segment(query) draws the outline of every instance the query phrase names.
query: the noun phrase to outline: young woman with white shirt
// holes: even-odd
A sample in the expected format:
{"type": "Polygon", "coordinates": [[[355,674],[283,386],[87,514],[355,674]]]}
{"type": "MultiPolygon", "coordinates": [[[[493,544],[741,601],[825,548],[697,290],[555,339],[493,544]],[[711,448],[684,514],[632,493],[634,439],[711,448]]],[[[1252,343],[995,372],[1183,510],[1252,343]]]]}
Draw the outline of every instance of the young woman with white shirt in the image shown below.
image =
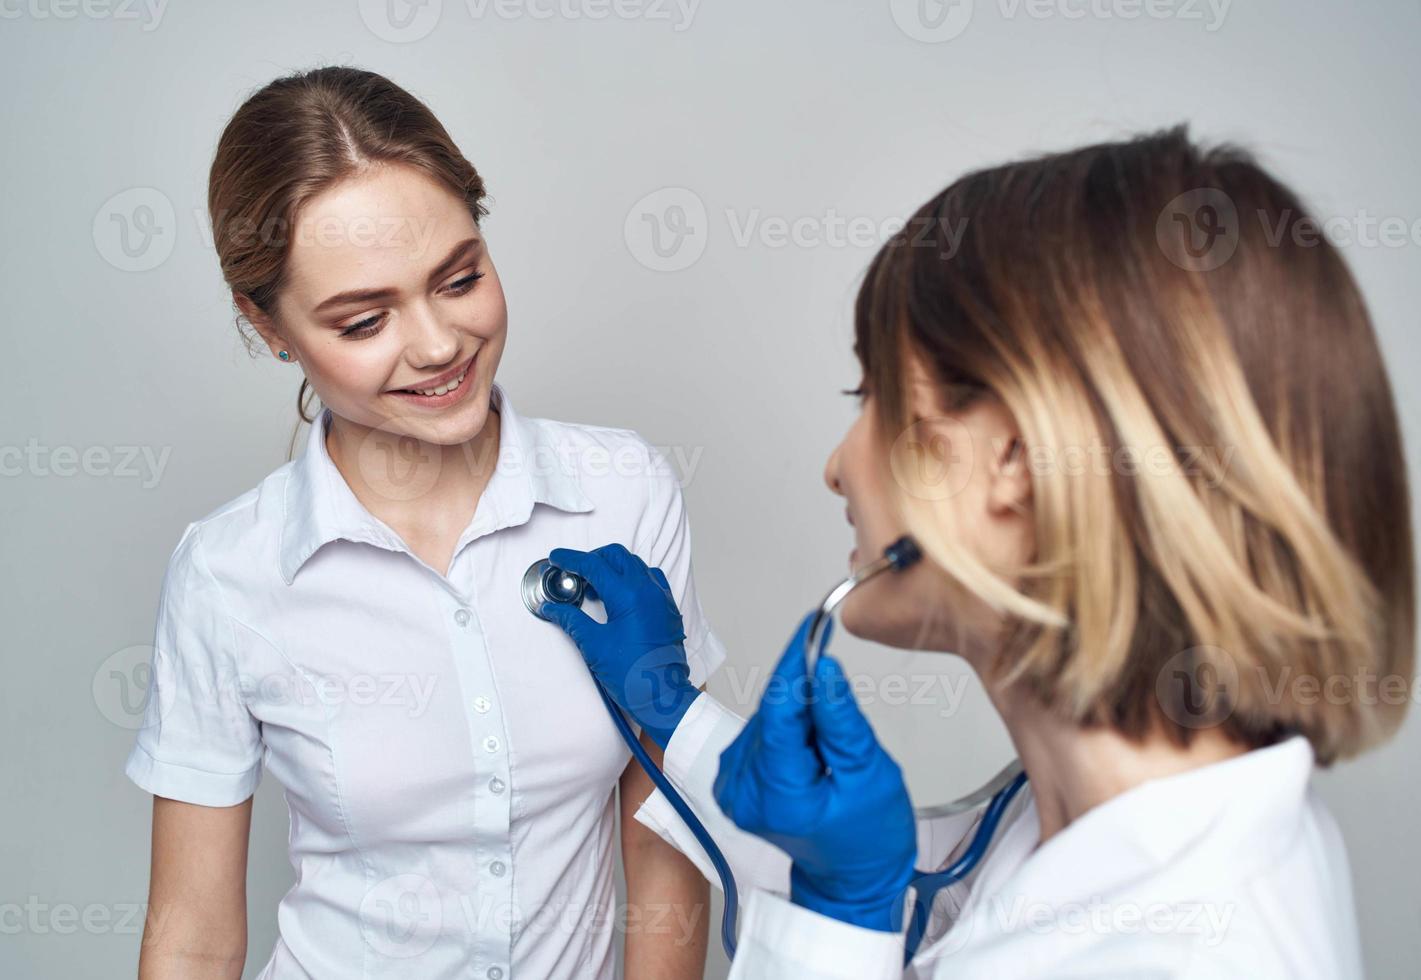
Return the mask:
{"type": "Polygon", "coordinates": [[[505,301],[483,227],[484,182],[423,103],[378,74],[334,66],[275,80],[244,102],[224,130],[210,171],[209,206],[222,272],[242,315],[277,358],[305,373],[297,405],[312,427],[304,454],[185,528],[163,578],[147,716],[125,767],[129,777],[154,795],[150,911],[139,969],[141,978],[240,977],[245,958],[247,846],[253,794],[265,769],[284,787],[296,881],[277,906],[278,937],[261,977],[610,978],[621,909],[614,902],[614,833],[618,824],[627,886],[626,977],[701,977],[708,923],[706,882],[685,857],[629,816],[652,788],[617,734],[575,647],[560,631],[526,613],[519,591],[523,570],[561,544],[615,540],[664,569],[686,616],[689,683],[700,685],[725,657],[696,602],[687,519],[675,475],[636,432],[523,417],[495,379],[508,331],[505,301]],[[324,407],[306,416],[307,385],[324,407]]]}

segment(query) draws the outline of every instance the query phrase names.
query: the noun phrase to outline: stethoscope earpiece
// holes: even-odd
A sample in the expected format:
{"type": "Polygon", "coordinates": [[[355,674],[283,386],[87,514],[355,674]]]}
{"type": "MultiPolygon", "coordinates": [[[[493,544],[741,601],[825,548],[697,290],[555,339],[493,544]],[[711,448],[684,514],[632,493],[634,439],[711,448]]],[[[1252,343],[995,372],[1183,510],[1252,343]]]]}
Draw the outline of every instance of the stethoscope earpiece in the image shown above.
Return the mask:
{"type": "Polygon", "coordinates": [[[886,547],[881,557],[857,570],[829,591],[821,603],[810,628],[806,643],[806,668],[812,674],[814,667],[814,661],[833,613],[852,591],[869,580],[887,571],[901,572],[921,560],[922,552],[911,536],[903,535],[886,547]]]}

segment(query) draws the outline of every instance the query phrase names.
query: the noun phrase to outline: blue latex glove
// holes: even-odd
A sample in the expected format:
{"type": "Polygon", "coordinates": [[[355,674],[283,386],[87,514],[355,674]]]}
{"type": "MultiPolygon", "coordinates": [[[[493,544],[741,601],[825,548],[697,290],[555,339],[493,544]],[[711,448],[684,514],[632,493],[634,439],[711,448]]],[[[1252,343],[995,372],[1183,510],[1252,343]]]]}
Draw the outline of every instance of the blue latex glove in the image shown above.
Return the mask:
{"type": "Polygon", "coordinates": [[[917,840],[915,817],[899,765],[880,746],[854,698],[839,662],[821,651],[830,631],[824,634],[812,681],[807,675],[805,648],[813,613],[805,618],[775,669],[757,712],[722,754],[714,792],[718,805],[737,826],[778,846],[792,857],[791,898],[796,904],[851,924],[891,932],[902,931],[908,884],[914,873],[917,840]]]}
{"type": "Polygon", "coordinates": [[[551,564],[585,578],[604,604],[608,621],[599,623],[573,604],[543,603],[543,615],[564,629],[577,645],[594,676],[613,699],[664,750],[684,714],[700,692],[690,683],[682,618],[664,573],[616,542],[588,552],[555,548],[548,557],[551,564]]]}

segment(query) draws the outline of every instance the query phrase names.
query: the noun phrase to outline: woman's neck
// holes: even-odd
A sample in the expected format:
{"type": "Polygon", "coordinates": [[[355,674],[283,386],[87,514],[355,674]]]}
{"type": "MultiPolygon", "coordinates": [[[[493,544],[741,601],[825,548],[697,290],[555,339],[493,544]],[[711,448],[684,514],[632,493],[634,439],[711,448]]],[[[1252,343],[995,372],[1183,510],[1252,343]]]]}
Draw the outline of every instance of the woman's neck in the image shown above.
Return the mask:
{"type": "Polygon", "coordinates": [[[476,506],[499,461],[501,415],[491,406],[484,427],[469,441],[456,445],[432,444],[381,430],[334,421],[326,440],[327,452],[359,501],[372,513],[406,537],[423,537],[456,528],[461,530],[472,519],[476,506]]]}
{"type": "Polygon", "coordinates": [[[1196,730],[1188,748],[1174,744],[1162,733],[1156,733],[1137,743],[1108,728],[1086,729],[1059,719],[1018,689],[1004,690],[988,685],[988,693],[1005,723],[1028,777],[1040,821],[1039,847],[1087,811],[1148,780],[1173,775],[1241,755],[1248,748],[1229,739],[1217,728],[1196,730]]]}

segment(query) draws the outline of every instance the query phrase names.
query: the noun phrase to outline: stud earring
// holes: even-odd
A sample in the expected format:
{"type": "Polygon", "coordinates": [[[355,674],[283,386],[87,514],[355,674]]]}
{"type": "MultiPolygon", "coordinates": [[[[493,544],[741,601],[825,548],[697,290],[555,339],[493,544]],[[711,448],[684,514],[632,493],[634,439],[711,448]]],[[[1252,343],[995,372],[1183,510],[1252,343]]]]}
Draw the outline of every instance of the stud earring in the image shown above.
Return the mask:
{"type": "Polygon", "coordinates": [[[290,354],[285,350],[281,350],[278,356],[284,361],[290,361],[290,354]]]}

